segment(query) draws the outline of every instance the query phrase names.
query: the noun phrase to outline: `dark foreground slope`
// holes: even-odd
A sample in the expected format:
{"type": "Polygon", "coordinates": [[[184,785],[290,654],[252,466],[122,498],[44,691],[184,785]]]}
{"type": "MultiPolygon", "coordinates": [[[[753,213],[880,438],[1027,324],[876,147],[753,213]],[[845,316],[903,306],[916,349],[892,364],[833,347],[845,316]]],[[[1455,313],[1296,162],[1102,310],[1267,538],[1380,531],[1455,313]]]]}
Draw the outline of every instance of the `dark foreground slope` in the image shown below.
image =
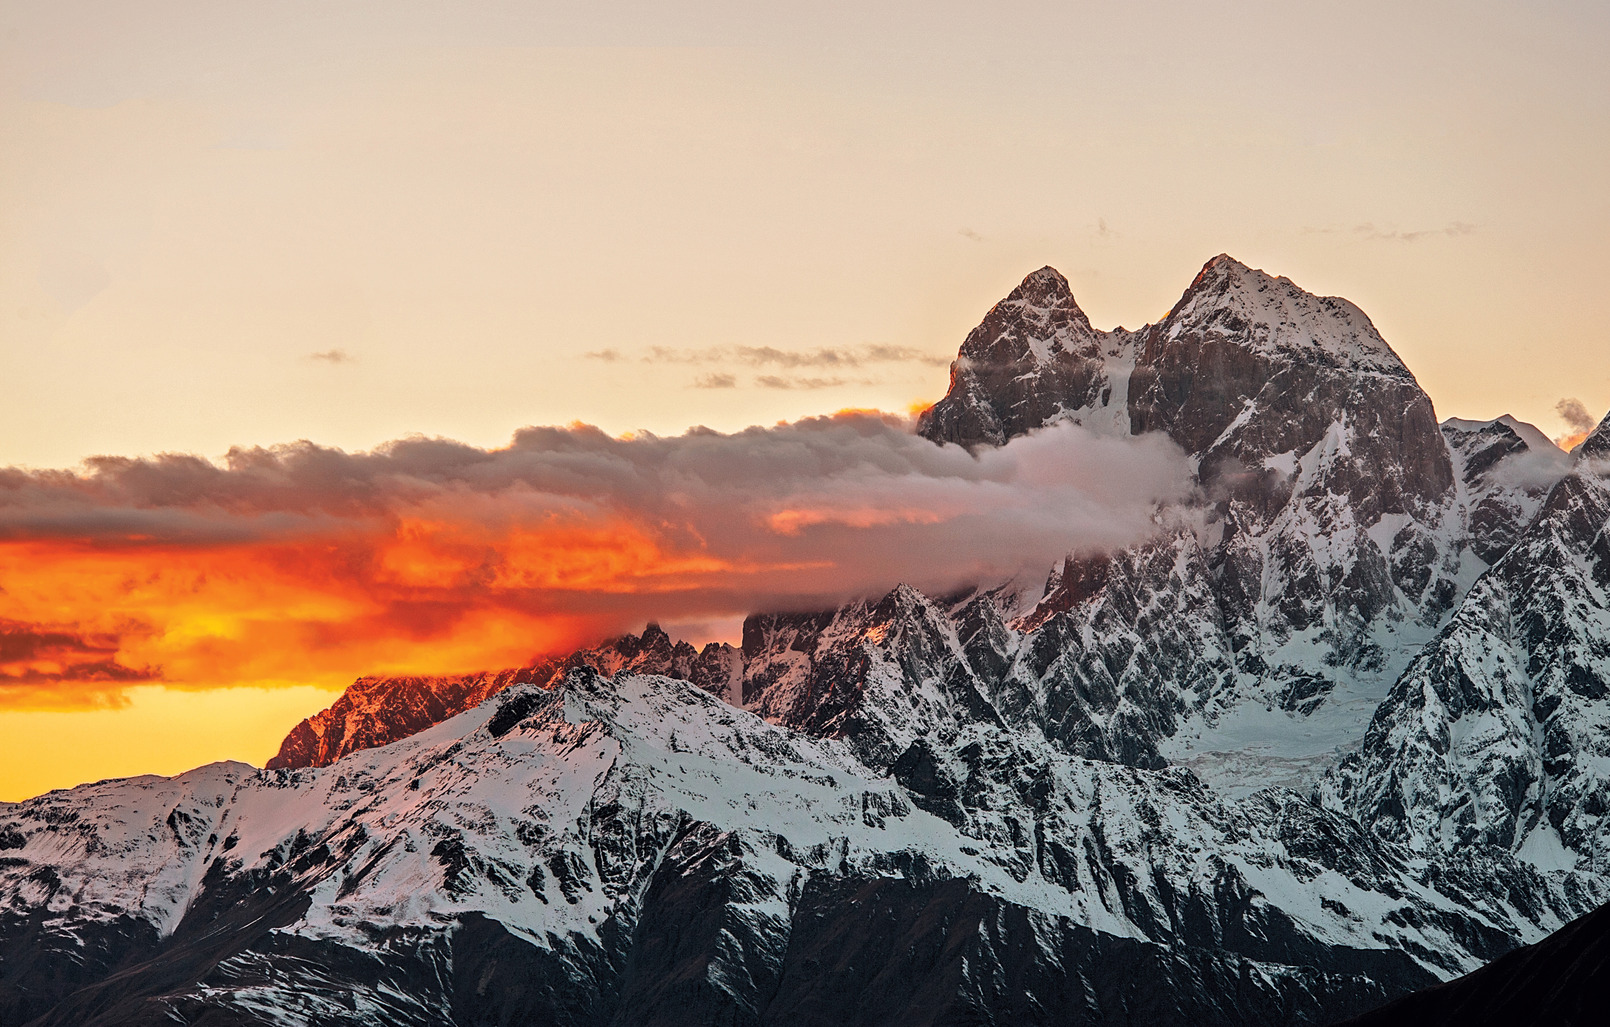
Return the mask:
{"type": "Polygon", "coordinates": [[[1344,1027],[1583,1027],[1602,1024],[1610,1017],[1610,906],[1605,906],[1578,919],[1537,944],[1521,948],[1468,975],[1406,997],[1339,1026],[1344,1027]]]}

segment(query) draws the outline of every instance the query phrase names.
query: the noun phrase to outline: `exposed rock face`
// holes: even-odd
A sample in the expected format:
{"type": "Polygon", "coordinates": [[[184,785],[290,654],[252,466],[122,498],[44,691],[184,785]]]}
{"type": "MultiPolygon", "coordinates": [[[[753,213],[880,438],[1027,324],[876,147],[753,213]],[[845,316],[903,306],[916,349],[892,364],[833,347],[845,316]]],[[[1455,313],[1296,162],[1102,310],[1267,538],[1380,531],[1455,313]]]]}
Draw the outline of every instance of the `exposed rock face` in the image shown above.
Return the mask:
{"type": "Polygon", "coordinates": [[[1445,630],[1419,654],[1374,715],[1360,753],[1348,759],[1328,784],[1331,795],[1373,830],[1422,851],[1457,851],[1489,845],[1522,852],[1543,865],[1596,865],[1610,850],[1605,814],[1610,808],[1610,587],[1610,484],[1590,452],[1579,455],[1575,470],[1553,487],[1537,517],[1495,565],[1475,584],[1445,630]]]}
{"type": "Polygon", "coordinates": [[[73,1025],[216,1021],[249,1024],[707,1023],[763,1024],[1005,1022],[1025,1017],[1125,1025],[1176,1012],[1210,1024],[1321,1023],[1466,969],[1557,926],[1593,900],[1593,878],[1539,874],[1520,864],[1413,861],[1298,793],[1271,791],[1227,803],[1182,769],[1144,771],[1078,758],[1004,728],[953,720],[907,747],[888,776],[858,760],[845,743],[781,729],[673,678],[621,674],[610,681],[583,667],[548,689],[518,684],[463,715],[389,746],[356,752],[329,767],[275,772],[222,763],[175,778],[107,782],[0,807],[0,822],[23,842],[0,868],[0,1018],[73,1025]],[[39,942],[68,939],[80,955],[63,960],[39,942]]]}
{"type": "Polygon", "coordinates": [[[348,753],[383,745],[416,733],[472,707],[519,680],[546,680],[553,673],[553,666],[542,666],[456,676],[373,676],[358,678],[329,708],[299,723],[285,738],[278,753],[267,762],[267,769],[327,766],[348,753]]]}
{"type": "Polygon", "coordinates": [[[1606,417],[1595,429],[1572,453],[1580,460],[1602,461],[1610,458],[1610,417],[1606,417]]]}
{"type": "Polygon", "coordinates": [[[1132,342],[1125,333],[1095,333],[1061,274],[1048,266],[1031,274],[987,314],[982,323],[967,336],[952,367],[948,394],[923,415],[918,431],[926,437],[967,446],[998,445],[1059,419],[1110,421],[1115,413],[1121,415],[1129,366],[1133,366],[1132,342]]]}

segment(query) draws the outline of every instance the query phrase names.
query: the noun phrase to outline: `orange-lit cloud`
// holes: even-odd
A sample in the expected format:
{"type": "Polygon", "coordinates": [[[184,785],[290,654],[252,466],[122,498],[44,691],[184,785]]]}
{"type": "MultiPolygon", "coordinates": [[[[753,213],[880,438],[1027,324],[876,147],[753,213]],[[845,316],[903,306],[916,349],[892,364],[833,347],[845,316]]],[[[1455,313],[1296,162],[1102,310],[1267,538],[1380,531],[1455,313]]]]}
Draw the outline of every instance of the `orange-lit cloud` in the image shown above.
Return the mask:
{"type": "Polygon", "coordinates": [[[308,444],[232,451],[221,464],[186,456],[93,459],[81,472],[0,470],[0,705],[63,709],[117,703],[130,684],[156,682],[180,687],[342,685],[359,673],[429,673],[511,665],[657,619],[689,621],[730,617],[755,610],[816,607],[907,581],[929,589],[1036,573],[1066,551],[1121,545],[1151,531],[1156,505],[1183,497],[1189,479],[1181,452],[1161,438],[1103,439],[1066,424],[976,456],[914,436],[906,421],[863,411],[731,434],[698,429],[672,439],[643,434],[617,439],[588,426],[525,429],[501,450],[415,437],[358,455],[308,444]]]}
{"type": "Polygon", "coordinates": [[[1556,404],[1556,412],[1566,424],[1568,430],[1566,434],[1554,440],[1559,447],[1570,452],[1585,441],[1598,424],[1582,401],[1574,398],[1564,398],[1556,404]]]}

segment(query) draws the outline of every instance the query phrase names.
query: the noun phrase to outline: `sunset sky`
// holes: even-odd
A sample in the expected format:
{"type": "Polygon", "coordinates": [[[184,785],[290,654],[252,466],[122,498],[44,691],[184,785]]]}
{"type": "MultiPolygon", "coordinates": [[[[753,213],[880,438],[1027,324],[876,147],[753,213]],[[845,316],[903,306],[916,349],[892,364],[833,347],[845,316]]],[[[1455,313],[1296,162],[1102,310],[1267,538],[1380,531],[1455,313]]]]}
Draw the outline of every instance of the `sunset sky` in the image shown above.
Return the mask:
{"type": "Polygon", "coordinates": [[[1610,409],[1610,189],[1610,11],[1603,3],[952,3],[78,2],[0,0],[0,739],[0,800],[113,774],[178,771],[223,756],[262,763],[289,727],[359,673],[499,667],[656,617],[696,640],[727,636],[750,603],[830,600],[924,574],[936,551],[975,554],[958,573],[1009,574],[1070,546],[1120,544],[1181,478],[1167,448],[1077,438],[1074,455],[1021,445],[976,468],[913,449],[901,416],[944,392],[947,364],[966,332],[1031,269],[1057,266],[1097,327],[1137,326],[1163,315],[1205,260],[1220,252],[1362,306],[1448,417],[1515,415],[1563,438],[1610,409]],[[853,408],[892,412],[817,418],[765,433],[741,431],[853,408]]]}

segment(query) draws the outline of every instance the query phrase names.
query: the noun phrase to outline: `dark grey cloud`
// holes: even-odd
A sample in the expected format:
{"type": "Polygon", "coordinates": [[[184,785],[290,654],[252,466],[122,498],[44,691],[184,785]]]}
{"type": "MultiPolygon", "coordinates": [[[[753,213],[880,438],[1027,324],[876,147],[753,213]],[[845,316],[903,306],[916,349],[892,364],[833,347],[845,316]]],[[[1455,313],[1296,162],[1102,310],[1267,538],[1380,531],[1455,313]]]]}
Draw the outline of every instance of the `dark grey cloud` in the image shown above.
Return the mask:
{"type": "Polygon", "coordinates": [[[22,685],[44,685],[67,681],[107,684],[127,684],[153,680],[157,674],[156,668],[132,668],[118,661],[118,640],[116,636],[85,633],[65,626],[31,623],[0,617],[0,691],[22,685]]]}

